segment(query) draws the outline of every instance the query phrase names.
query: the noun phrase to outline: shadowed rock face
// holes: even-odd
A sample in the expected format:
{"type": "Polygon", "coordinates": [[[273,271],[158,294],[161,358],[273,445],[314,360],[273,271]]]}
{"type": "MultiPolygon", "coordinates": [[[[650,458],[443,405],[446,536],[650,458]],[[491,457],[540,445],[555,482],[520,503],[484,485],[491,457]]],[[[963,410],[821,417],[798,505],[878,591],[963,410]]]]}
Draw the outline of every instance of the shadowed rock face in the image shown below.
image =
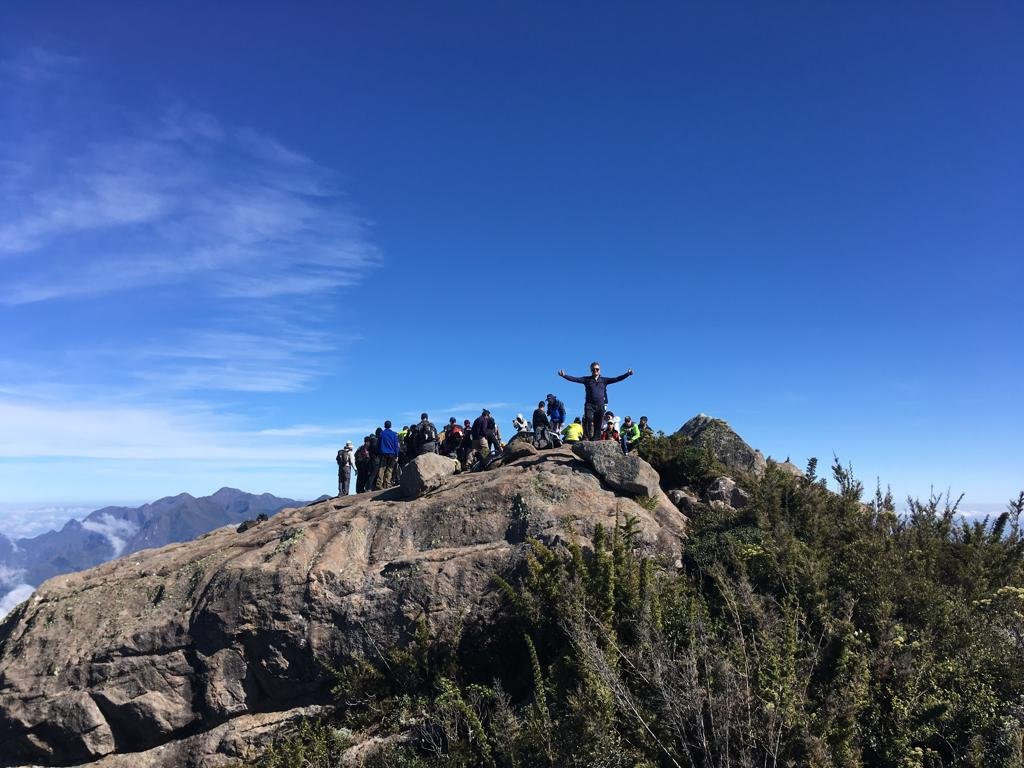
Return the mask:
{"type": "Polygon", "coordinates": [[[532,535],[550,543],[590,537],[597,522],[608,526],[627,514],[638,518],[641,542],[648,550],[676,559],[686,520],[657,488],[652,512],[612,490],[595,471],[565,448],[527,456],[489,472],[455,475],[416,499],[405,500],[399,489],[339,498],[285,511],[242,533],[222,528],[191,542],[147,550],[81,573],[53,578],[0,625],[0,765],[88,763],[109,768],[140,766],[223,765],[250,741],[304,708],[329,703],[326,679],[318,661],[371,653],[402,640],[412,621],[423,617],[433,632],[486,626],[499,602],[490,577],[513,570],[525,555],[524,537],[532,535]]]}

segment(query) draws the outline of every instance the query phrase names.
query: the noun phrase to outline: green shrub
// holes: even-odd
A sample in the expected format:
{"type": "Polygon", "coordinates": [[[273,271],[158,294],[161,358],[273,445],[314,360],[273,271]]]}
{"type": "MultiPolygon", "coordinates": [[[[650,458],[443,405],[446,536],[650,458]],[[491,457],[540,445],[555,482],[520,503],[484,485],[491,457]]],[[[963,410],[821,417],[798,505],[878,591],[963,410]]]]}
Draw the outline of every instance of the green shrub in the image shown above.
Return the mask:
{"type": "MultiPolygon", "coordinates": [[[[909,502],[909,514],[898,516],[890,495],[879,490],[868,504],[850,469],[836,461],[831,469],[841,492],[832,494],[813,475],[799,479],[773,468],[751,483],[751,502],[742,510],[710,508],[693,518],[680,566],[643,556],[633,518],[596,530],[586,549],[573,544],[554,550],[532,540],[522,569],[494,579],[505,606],[486,633],[439,639],[421,622],[409,633],[409,643],[374,659],[354,659],[331,670],[339,703],[337,721],[353,728],[408,734],[411,742],[381,751],[369,764],[388,767],[667,766],[1021,766],[1024,713],[1024,541],[1019,530],[1024,494],[994,521],[962,522],[948,497],[909,502]]],[[[277,744],[253,766],[331,765],[343,741],[331,746],[329,725],[277,744]]],[[[669,485],[699,485],[718,471],[714,464],[661,436],[648,445],[669,485]]]]}

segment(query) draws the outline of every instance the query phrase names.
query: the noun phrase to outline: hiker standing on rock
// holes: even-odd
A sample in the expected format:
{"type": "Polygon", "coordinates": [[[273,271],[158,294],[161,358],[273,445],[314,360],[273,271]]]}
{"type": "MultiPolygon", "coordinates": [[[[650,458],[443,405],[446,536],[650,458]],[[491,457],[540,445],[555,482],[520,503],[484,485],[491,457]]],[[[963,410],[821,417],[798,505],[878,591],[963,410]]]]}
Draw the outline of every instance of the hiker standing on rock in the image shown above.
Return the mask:
{"type": "Polygon", "coordinates": [[[398,434],[392,430],[390,421],[385,421],[385,425],[379,436],[379,467],[374,490],[382,490],[391,486],[399,452],[398,434]]]}
{"type": "Polygon", "coordinates": [[[590,440],[600,439],[605,419],[605,408],[608,403],[607,390],[607,385],[619,382],[634,374],[633,369],[628,369],[625,374],[615,377],[609,377],[601,376],[599,362],[593,362],[590,367],[592,375],[585,377],[578,377],[567,375],[564,370],[559,370],[558,375],[566,380],[584,385],[586,394],[583,419],[585,439],[590,440]]]}
{"type": "Polygon", "coordinates": [[[356,493],[360,494],[369,490],[373,480],[371,475],[373,459],[372,449],[371,436],[365,436],[363,445],[356,452],[355,460],[357,473],[356,493]]]}
{"type": "Polygon", "coordinates": [[[339,496],[349,495],[352,470],[355,462],[353,443],[350,441],[345,444],[344,448],[338,451],[336,459],[338,466],[338,488],[339,496]]]}
{"type": "Polygon", "coordinates": [[[412,428],[416,450],[415,455],[417,456],[429,453],[437,453],[438,433],[435,426],[429,419],[428,413],[422,413],[420,422],[412,428]]]}

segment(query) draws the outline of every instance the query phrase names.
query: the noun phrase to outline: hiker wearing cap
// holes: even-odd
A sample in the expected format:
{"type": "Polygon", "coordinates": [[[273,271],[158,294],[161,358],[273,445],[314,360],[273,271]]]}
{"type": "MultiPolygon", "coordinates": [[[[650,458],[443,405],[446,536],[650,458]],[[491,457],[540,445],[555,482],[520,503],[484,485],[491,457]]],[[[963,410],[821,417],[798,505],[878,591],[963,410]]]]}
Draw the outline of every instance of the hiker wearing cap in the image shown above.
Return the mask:
{"type": "Polygon", "coordinates": [[[626,416],[622,424],[622,428],[620,434],[620,439],[623,451],[627,454],[636,447],[640,440],[641,436],[641,432],[639,426],[633,422],[630,416],[626,416]]]}
{"type": "Polygon", "coordinates": [[[601,375],[601,368],[599,363],[595,361],[591,365],[591,375],[586,377],[578,377],[567,375],[564,370],[559,370],[558,375],[566,380],[584,385],[586,394],[583,422],[586,440],[595,440],[600,438],[604,425],[605,409],[608,403],[607,390],[607,385],[619,382],[634,374],[633,369],[628,369],[625,374],[615,377],[606,377],[601,375]]]}
{"type": "Polygon", "coordinates": [[[392,424],[389,420],[384,423],[384,428],[378,437],[379,467],[376,479],[375,489],[385,489],[391,486],[399,452],[398,434],[391,429],[392,424]]]}
{"type": "Polygon", "coordinates": [[[560,432],[566,416],[564,403],[553,394],[546,395],[547,411],[547,415],[551,430],[560,432]]]}
{"type": "Polygon", "coordinates": [[[617,442],[619,441],[618,421],[611,412],[606,413],[605,426],[601,434],[600,440],[611,440],[617,442]]]}
{"type": "Polygon", "coordinates": [[[355,463],[353,444],[350,441],[345,444],[344,448],[338,451],[336,458],[338,466],[338,495],[342,496],[349,495],[352,470],[355,463]]]}
{"type": "Polygon", "coordinates": [[[619,417],[615,415],[612,411],[608,410],[605,416],[606,422],[610,424],[614,429],[617,434],[620,430],[620,421],[619,417]]]}

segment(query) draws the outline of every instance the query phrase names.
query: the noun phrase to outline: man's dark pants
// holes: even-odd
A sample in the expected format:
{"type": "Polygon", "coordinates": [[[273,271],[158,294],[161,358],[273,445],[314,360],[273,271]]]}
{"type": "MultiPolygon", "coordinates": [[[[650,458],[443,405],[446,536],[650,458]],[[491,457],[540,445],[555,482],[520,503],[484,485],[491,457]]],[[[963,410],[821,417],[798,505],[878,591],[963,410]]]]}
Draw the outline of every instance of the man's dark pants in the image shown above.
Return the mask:
{"type": "Polygon", "coordinates": [[[596,403],[586,402],[584,409],[584,436],[586,440],[598,440],[600,439],[605,417],[605,405],[596,403]]]}

